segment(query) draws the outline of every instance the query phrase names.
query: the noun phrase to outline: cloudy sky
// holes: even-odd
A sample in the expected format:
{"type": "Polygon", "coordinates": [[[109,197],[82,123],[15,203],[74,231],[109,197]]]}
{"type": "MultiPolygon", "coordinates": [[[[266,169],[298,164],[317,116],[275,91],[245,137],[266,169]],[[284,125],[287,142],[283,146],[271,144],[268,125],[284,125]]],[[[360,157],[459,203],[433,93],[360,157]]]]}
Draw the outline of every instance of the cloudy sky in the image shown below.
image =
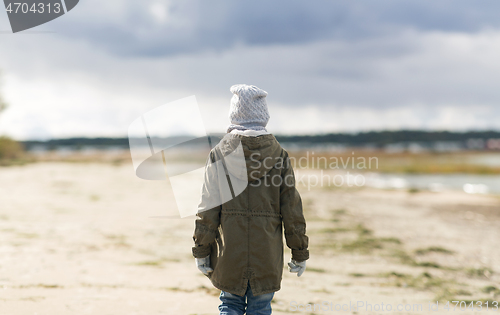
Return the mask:
{"type": "Polygon", "coordinates": [[[28,31],[12,34],[6,12],[0,9],[0,44],[1,94],[10,106],[0,117],[0,134],[7,134],[18,139],[41,139],[78,136],[126,136],[129,125],[144,112],[170,102],[195,94],[207,132],[223,132],[227,124],[231,85],[241,83],[257,85],[269,93],[267,99],[271,115],[268,130],[278,134],[304,134],[392,129],[422,129],[445,130],[500,129],[500,25],[498,1],[425,0],[385,1],[263,1],[121,0],[82,0],[74,9],[60,18],[28,31]]]}

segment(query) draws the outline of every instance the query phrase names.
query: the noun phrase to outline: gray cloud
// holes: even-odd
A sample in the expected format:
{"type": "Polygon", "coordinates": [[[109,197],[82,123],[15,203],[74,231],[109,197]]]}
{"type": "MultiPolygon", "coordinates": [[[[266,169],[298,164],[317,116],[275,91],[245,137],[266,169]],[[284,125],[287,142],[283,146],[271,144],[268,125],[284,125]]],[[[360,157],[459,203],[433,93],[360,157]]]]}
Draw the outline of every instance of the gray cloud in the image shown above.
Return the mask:
{"type": "Polygon", "coordinates": [[[500,20],[495,13],[500,9],[500,2],[492,0],[477,2],[457,0],[431,1],[413,0],[402,1],[386,0],[371,1],[367,0],[353,1],[312,1],[284,0],[272,1],[258,0],[249,2],[218,0],[130,1],[118,0],[102,2],[88,0],[80,3],[77,10],[73,11],[67,17],[46,25],[46,27],[72,39],[81,39],[91,42],[95,47],[123,56],[139,56],[156,57],[198,52],[206,50],[220,52],[241,44],[249,46],[260,46],[282,44],[302,44],[324,40],[344,40],[353,41],[369,38],[381,38],[411,29],[419,31],[476,32],[486,28],[500,28],[500,20]]]}
{"type": "MultiPolygon", "coordinates": [[[[496,85],[500,78],[500,33],[497,20],[492,12],[500,5],[492,2],[439,1],[322,2],[320,6],[300,1],[247,3],[224,1],[135,1],[111,0],[103,2],[89,0],[82,2],[67,15],[43,26],[39,30],[55,30],[54,34],[36,35],[0,35],[0,69],[5,70],[5,97],[12,105],[2,118],[1,130],[10,130],[21,138],[86,135],[124,135],[129,123],[140,113],[169,101],[195,94],[210,118],[214,131],[226,125],[231,85],[238,83],[256,84],[269,92],[268,101],[273,115],[270,125],[276,131],[293,133],[394,128],[500,128],[498,118],[500,91],[496,85]]],[[[6,29],[7,18],[0,13],[0,24],[6,29]]]]}

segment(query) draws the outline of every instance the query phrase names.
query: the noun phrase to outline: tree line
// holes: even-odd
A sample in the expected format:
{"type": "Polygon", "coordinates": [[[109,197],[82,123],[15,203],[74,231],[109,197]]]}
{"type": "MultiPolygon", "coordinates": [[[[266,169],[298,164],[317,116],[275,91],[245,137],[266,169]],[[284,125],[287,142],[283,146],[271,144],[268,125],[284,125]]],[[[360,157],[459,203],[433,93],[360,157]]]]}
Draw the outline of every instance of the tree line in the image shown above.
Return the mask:
{"type": "MultiPolygon", "coordinates": [[[[314,135],[276,135],[277,141],[285,143],[314,144],[340,144],[356,146],[367,145],[383,146],[392,143],[411,142],[428,143],[442,141],[464,142],[470,139],[500,139],[500,131],[471,131],[463,132],[441,131],[401,130],[399,131],[376,131],[353,133],[334,133],[314,135]]],[[[44,141],[32,140],[22,142],[25,147],[29,149],[37,145],[42,145],[49,148],[62,146],[78,148],[78,147],[95,146],[99,147],[114,146],[128,147],[130,141],[125,137],[118,138],[100,137],[93,138],[81,137],[73,137],[75,138],[52,139],[44,141]]]]}

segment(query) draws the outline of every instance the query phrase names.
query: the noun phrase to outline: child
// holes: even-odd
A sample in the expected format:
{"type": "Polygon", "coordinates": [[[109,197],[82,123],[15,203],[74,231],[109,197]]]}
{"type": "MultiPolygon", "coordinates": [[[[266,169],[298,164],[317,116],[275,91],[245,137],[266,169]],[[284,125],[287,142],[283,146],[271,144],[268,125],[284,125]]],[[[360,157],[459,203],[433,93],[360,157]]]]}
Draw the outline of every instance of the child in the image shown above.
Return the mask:
{"type": "Polygon", "coordinates": [[[268,93],[254,86],[241,84],[232,86],[230,90],[233,94],[229,116],[231,123],[228,127],[227,134],[211,152],[207,166],[222,165],[230,187],[232,181],[238,177],[233,167],[228,167],[224,160],[235,147],[235,140],[243,149],[244,159],[243,163],[245,185],[239,194],[231,187],[232,198],[213,203],[214,198],[221,198],[222,193],[219,191],[221,176],[205,176],[205,183],[202,190],[202,196],[195,223],[194,239],[195,245],[192,249],[198,267],[211,281],[214,286],[221,290],[219,311],[221,315],[252,314],[271,314],[271,301],[275,292],[280,289],[283,266],[283,226],[287,246],[291,249],[292,255],[288,270],[300,277],[306,268],[306,261],[309,257],[306,223],[303,214],[301,198],[295,187],[295,180],[288,154],[265,128],[270,117],[265,98],[268,93]]]}

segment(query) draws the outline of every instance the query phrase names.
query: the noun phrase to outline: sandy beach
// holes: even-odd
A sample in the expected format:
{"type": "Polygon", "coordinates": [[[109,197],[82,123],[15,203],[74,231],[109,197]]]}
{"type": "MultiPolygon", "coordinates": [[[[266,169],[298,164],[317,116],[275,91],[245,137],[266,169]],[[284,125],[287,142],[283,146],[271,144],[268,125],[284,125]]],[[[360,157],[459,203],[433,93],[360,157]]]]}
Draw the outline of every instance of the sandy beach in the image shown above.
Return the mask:
{"type": "MultiPolygon", "coordinates": [[[[146,181],[135,177],[131,164],[46,162],[0,168],[0,315],[51,314],[217,314],[219,291],[197,270],[191,252],[194,217],[180,219],[167,181],[146,181]]],[[[339,305],[365,304],[392,306],[392,312],[365,309],[339,311],[345,314],[437,314],[428,310],[429,301],[439,300],[440,312],[446,300],[489,302],[491,312],[493,301],[500,301],[500,197],[491,195],[470,195],[460,191],[444,191],[440,192],[332,187],[298,187],[303,199],[311,254],[306,271],[300,279],[284,270],[282,289],[274,295],[273,314],[327,314],[335,312],[324,308],[339,305]],[[307,304],[323,305],[323,310],[306,310],[307,304]],[[396,311],[397,304],[411,309],[396,311]]],[[[462,314],[485,313],[481,311],[454,311],[462,314]]],[[[285,261],[289,261],[290,251],[285,248],[285,261]]]]}

